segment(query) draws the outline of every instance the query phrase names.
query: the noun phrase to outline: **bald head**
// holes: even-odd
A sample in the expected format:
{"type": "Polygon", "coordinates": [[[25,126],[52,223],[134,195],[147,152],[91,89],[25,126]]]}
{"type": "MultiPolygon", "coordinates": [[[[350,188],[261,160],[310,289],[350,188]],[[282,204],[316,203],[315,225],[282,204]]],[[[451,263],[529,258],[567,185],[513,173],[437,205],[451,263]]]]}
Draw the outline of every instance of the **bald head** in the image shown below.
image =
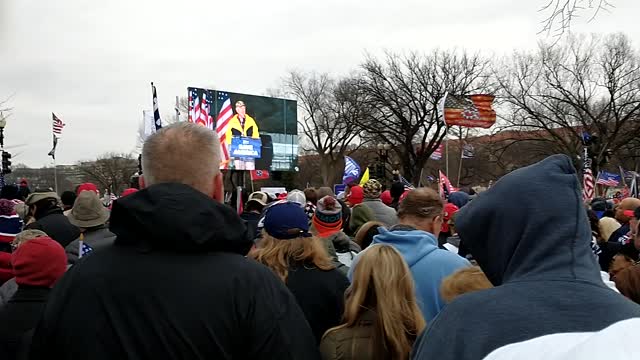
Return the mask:
{"type": "Polygon", "coordinates": [[[162,183],[180,183],[188,185],[210,196],[214,196],[220,189],[216,189],[216,180],[220,178],[219,164],[220,166],[219,140],[216,133],[202,126],[186,122],[180,122],[163,128],[154,134],[148,137],[144,144],[142,154],[143,182],[145,187],[162,183]]]}
{"type": "Polygon", "coordinates": [[[632,217],[624,214],[625,211],[634,211],[635,209],[640,207],[640,199],[634,198],[625,198],[617,205],[615,215],[616,220],[622,223],[628,223],[632,217]]]}

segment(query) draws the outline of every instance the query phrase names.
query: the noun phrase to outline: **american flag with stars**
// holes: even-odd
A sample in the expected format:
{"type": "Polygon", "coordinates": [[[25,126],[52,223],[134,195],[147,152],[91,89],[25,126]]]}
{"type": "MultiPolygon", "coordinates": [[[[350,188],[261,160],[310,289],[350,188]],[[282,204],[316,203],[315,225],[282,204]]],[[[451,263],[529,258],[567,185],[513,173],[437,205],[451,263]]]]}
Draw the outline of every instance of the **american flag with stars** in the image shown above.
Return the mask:
{"type": "Polygon", "coordinates": [[[198,89],[190,88],[189,96],[189,100],[191,107],[188,118],[188,122],[192,122],[205,127],[213,131],[213,119],[210,113],[211,106],[210,103],[210,99],[211,98],[207,99],[207,92],[209,91],[204,90],[198,91],[198,89]]]}
{"type": "Polygon", "coordinates": [[[53,134],[57,136],[58,137],[60,137],[63,129],[65,125],[54,113],[52,113],[53,123],[53,134]]]}

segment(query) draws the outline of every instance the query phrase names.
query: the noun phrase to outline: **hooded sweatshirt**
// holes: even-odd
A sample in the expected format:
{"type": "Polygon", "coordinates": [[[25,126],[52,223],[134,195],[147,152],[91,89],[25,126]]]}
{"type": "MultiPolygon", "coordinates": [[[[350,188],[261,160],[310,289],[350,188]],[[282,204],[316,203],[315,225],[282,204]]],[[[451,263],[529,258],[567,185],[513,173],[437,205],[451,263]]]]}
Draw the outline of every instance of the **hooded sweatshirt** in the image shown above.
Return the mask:
{"type": "Polygon", "coordinates": [[[566,155],[554,155],[534,165],[511,172],[459,211],[456,218],[456,229],[495,288],[463,295],[448,305],[420,336],[414,348],[413,359],[481,359],[496,349],[506,345],[556,333],[599,331],[618,321],[640,316],[640,307],[605,286],[600,276],[599,269],[590,247],[591,233],[586,213],[583,207],[580,185],[571,161],[566,155]],[[593,309],[607,309],[599,312],[593,309]]]}
{"type": "MultiPolygon", "coordinates": [[[[381,233],[375,236],[372,244],[390,244],[400,252],[410,269],[415,283],[417,299],[425,319],[429,323],[438,313],[444,307],[445,303],[440,295],[440,288],[442,280],[459,269],[470,265],[467,260],[449,251],[438,248],[437,240],[434,235],[424,231],[414,229],[408,226],[399,225],[388,230],[381,227],[377,230],[381,233]]],[[[353,267],[358,265],[354,263],[353,267]]],[[[352,271],[350,271],[350,280],[352,271]]]]}
{"type": "Polygon", "coordinates": [[[96,251],[93,255],[80,259],[53,289],[33,339],[31,359],[87,359],[95,359],[320,359],[313,334],[293,296],[271,270],[244,256],[252,244],[244,224],[234,210],[213,200],[189,186],[180,184],[157,184],[114,202],[109,229],[118,236],[113,245],[96,251]]]}

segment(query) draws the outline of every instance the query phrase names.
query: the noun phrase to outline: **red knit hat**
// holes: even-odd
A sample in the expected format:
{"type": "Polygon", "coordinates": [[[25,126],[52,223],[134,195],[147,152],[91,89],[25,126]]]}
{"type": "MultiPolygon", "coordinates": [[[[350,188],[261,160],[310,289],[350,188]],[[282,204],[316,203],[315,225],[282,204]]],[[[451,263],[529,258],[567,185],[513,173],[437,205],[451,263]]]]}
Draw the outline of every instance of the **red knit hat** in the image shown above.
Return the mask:
{"type": "Polygon", "coordinates": [[[347,199],[352,206],[355,205],[362,203],[364,198],[364,192],[362,187],[358,185],[351,187],[347,199]]]}
{"type": "Polygon", "coordinates": [[[78,195],[83,191],[93,191],[99,194],[99,193],[98,189],[96,185],[92,183],[84,183],[78,186],[76,195],[78,195]]]}
{"type": "Polygon", "coordinates": [[[451,203],[446,203],[444,206],[444,211],[443,222],[441,230],[443,232],[448,232],[449,230],[449,225],[448,223],[451,218],[459,209],[455,204],[451,203]]]}
{"type": "Polygon", "coordinates": [[[22,243],[13,253],[11,261],[15,278],[18,285],[49,287],[53,287],[56,281],[63,276],[66,270],[67,258],[64,248],[57,242],[48,237],[39,237],[22,243]]]}
{"type": "Polygon", "coordinates": [[[393,201],[390,190],[386,190],[382,192],[380,198],[382,202],[386,205],[391,205],[392,201],[393,201]]]}

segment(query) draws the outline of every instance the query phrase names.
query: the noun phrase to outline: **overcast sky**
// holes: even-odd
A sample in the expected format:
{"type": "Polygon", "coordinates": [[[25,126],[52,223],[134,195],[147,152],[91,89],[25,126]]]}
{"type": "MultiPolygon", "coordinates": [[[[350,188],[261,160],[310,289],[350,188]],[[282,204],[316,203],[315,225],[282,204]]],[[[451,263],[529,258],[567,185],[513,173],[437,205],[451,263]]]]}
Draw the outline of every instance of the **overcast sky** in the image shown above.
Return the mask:
{"type": "MultiPolygon", "coordinates": [[[[187,86],[211,86],[230,91],[264,95],[266,88],[276,87],[284,74],[290,69],[325,71],[337,74],[347,73],[359,65],[366,51],[376,55],[386,49],[396,51],[428,51],[434,48],[467,48],[497,55],[508,53],[514,49],[531,49],[545,36],[537,35],[543,15],[536,11],[547,0],[462,0],[454,1],[410,0],[382,1],[329,0],[319,1],[296,0],[208,1],[109,0],[100,2],[81,0],[0,0],[0,100],[10,98],[8,105],[15,108],[5,130],[6,145],[22,145],[11,150],[16,155],[13,162],[36,166],[51,164],[47,154],[51,147],[51,111],[55,112],[67,125],[57,151],[58,164],[70,164],[111,151],[130,152],[134,150],[143,109],[150,109],[152,102],[149,81],[156,82],[162,115],[171,115],[175,95],[186,96],[187,86]]],[[[637,25],[640,2],[633,0],[613,0],[617,7],[588,24],[586,18],[576,20],[573,30],[577,32],[625,32],[636,45],[640,44],[640,29],[637,25]]]]}

